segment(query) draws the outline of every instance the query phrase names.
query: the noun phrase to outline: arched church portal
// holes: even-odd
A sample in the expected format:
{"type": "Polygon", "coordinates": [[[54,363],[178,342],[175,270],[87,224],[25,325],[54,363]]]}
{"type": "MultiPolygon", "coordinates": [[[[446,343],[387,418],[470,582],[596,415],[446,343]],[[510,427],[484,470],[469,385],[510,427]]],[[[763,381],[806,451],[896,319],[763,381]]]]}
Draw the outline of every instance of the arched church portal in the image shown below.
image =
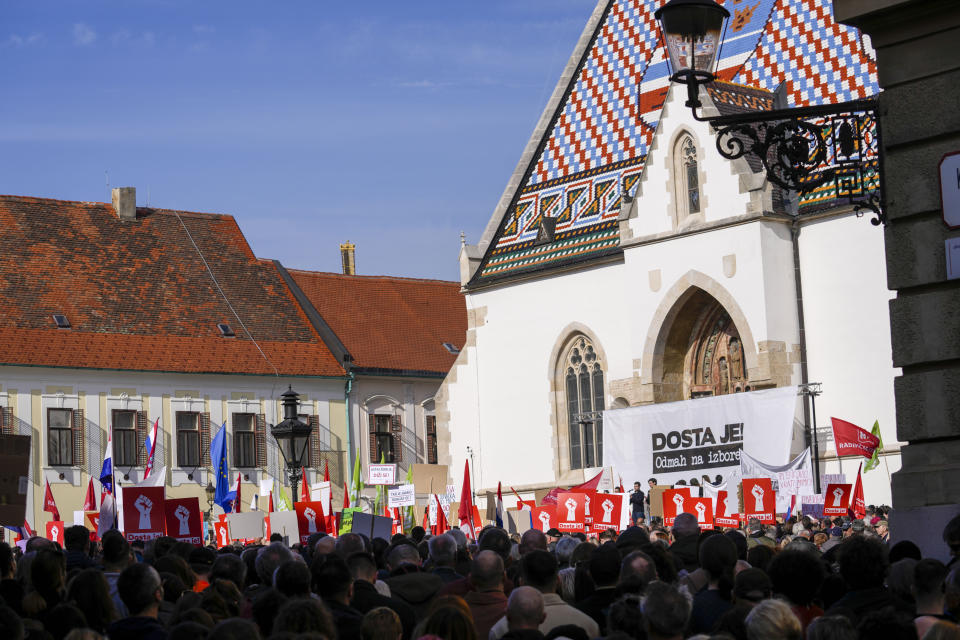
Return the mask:
{"type": "Polygon", "coordinates": [[[662,381],[655,393],[655,403],[726,394],[750,390],[742,338],[728,311],[712,296],[704,290],[695,287],[678,303],[678,307],[669,326],[662,329],[667,332],[662,351],[656,356],[661,358],[662,381]]]}

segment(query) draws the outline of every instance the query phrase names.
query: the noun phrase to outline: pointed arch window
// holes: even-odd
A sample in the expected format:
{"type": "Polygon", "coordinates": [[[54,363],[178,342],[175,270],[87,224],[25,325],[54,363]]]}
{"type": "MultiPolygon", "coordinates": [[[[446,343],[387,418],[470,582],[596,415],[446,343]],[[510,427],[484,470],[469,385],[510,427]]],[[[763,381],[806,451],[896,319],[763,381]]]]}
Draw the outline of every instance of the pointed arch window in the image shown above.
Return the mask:
{"type": "Polygon", "coordinates": [[[569,434],[569,456],[571,469],[589,468],[602,465],[602,418],[600,414],[604,408],[604,379],[603,364],[600,360],[594,347],[586,337],[579,336],[572,343],[561,363],[566,398],[565,402],[569,434]]]}
{"type": "Polygon", "coordinates": [[[682,222],[687,216],[700,213],[702,205],[701,200],[698,157],[696,145],[691,135],[685,134],[678,139],[674,152],[674,171],[676,198],[677,218],[678,223],[682,222]]]}

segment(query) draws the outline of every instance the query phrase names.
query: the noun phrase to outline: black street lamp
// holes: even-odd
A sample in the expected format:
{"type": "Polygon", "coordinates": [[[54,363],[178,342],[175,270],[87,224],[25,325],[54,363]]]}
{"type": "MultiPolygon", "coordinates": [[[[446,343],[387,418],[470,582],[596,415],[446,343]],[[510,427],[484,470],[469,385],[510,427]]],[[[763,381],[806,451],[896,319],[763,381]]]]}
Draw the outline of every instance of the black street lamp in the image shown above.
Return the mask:
{"type": "Polygon", "coordinates": [[[300,471],[304,465],[304,459],[308,449],[311,426],[298,419],[299,395],[288,386],[288,391],[281,395],[282,401],[284,420],[271,428],[271,432],[277,443],[279,449],[289,473],[289,478],[291,483],[293,500],[297,501],[297,493],[300,471]]]}
{"type": "Polygon", "coordinates": [[[700,86],[713,82],[729,11],[712,0],[670,0],[655,12],[668,53],[672,81],[687,85],[687,102],[696,120],[708,122],[717,132],[716,146],[721,156],[732,160],[750,154],[761,162],[770,181],[782,188],[804,194],[831,183],[837,199],[846,198],[859,216],[865,209],[873,212],[872,224],[884,223],[879,117],[876,97],[833,104],[704,118],[698,115],[700,86]]]}

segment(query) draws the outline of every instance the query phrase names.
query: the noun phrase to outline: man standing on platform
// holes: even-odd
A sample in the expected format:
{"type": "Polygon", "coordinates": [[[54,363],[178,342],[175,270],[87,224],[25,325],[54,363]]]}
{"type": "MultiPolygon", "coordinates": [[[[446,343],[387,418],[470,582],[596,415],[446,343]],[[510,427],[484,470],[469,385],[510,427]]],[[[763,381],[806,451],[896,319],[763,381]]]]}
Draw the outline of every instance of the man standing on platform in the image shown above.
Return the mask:
{"type": "Polygon", "coordinates": [[[641,489],[641,485],[639,481],[635,481],[633,490],[630,492],[631,520],[632,524],[636,525],[640,524],[640,520],[644,519],[644,506],[645,496],[641,489]]]}

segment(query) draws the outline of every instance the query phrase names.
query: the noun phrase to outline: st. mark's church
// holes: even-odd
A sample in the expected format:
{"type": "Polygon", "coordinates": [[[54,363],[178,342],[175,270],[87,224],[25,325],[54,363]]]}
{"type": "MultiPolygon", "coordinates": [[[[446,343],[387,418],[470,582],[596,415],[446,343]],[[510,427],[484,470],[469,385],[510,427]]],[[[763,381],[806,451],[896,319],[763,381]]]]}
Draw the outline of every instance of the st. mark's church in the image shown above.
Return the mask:
{"type": "MultiPolygon", "coordinates": [[[[724,159],[717,151],[716,132],[684,106],[686,87],[672,85],[654,14],[662,0],[599,0],[479,242],[462,246],[459,263],[469,322],[466,343],[436,397],[440,462],[449,463],[455,480],[465,458],[473,460],[475,489],[495,490],[500,480],[522,492],[580,483],[605,466],[602,411],[820,382],[823,386],[815,407],[823,472],[855,474],[857,461],[837,458],[827,428],[833,416],[870,428],[878,420],[884,444],[879,470],[864,477],[868,502],[890,502],[889,476],[901,466],[895,430],[888,302],[882,232],[828,186],[799,197],[772,184],[758,162],[724,159]]],[[[830,0],[725,0],[730,17],[718,67],[719,80],[700,90],[706,116],[842,102],[878,93],[873,49],[856,30],[834,22],[830,0]]],[[[793,455],[806,447],[810,410],[798,399],[789,450],[793,455]]],[[[646,478],[623,477],[625,485],[646,478]]]]}

